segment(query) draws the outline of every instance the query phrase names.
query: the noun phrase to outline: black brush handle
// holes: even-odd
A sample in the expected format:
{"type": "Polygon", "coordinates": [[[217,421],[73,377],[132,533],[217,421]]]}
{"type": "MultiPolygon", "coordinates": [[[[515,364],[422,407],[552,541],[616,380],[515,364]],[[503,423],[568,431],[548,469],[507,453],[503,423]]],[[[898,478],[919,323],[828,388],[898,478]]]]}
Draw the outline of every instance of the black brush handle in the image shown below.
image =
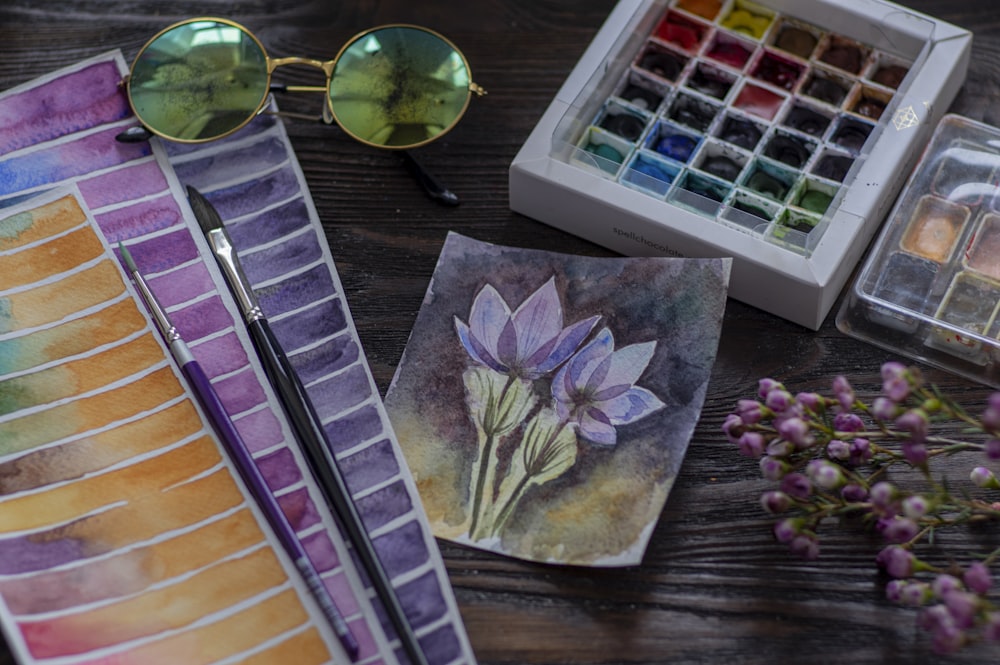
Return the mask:
{"type": "Polygon", "coordinates": [[[265,318],[259,318],[247,323],[251,338],[271,383],[280,400],[295,434],[330,507],[357,553],[386,611],[412,665],[427,665],[426,659],[386,572],[380,560],[330,448],[318,417],[305,389],[265,318]]]}

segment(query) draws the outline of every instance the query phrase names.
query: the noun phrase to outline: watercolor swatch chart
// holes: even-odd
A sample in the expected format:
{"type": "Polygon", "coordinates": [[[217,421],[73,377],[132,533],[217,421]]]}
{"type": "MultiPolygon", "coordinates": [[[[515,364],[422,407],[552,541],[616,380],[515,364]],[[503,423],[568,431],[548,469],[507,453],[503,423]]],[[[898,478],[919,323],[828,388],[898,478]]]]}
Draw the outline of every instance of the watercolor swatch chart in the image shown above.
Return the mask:
{"type": "Polygon", "coordinates": [[[294,568],[271,548],[258,517],[240,488],[152,327],[127,288],[124,275],[75,196],[58,190],[0,215],[0,425],[0,593],[17,629],[9,638],[39,661],[80,657],[72,662],[159,663],[203,663],[239,656],[250,662],[325,663],[331,655],[319,632],[302,599],[309,592],[293,586],[294,568]]]}
{"type": "Polygon", "coordinates": [[[444,567],[368,370],[319,221],[281,123],[266,115],[232,138],[201,149],[185,149],[167,159],[161,143],[122,145],[113,136],[135,122],[117,85],[127,67],[117,51],[65,69],[0,95],[0,205],[7,205],[65,182],[76,183],[108,243],[124,242],[205,369],[302,542],[362,645],[361,663],[394,662],[391,632],[379,622],[381,609],[352,564],[348,546],[343,542],[284,420],[220,276],[188,208],[181,184],[196,186],[216,204],[225,218],[274,330],[300,372],[321,415],[358,506],[429,660],[436,665],[474,663],[444,567]]]}

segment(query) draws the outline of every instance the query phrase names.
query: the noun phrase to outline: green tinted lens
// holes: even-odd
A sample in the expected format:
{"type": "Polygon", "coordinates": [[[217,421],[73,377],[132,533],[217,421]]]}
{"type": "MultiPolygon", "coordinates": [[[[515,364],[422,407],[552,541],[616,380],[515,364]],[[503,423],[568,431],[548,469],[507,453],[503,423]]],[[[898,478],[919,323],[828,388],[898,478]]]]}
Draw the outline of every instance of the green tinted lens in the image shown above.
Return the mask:
{"type": "Polygon", "coordinates": [[[470,72],[462,54],[444,38],[426,30],[408,26],[388,26],[364,33],[346,46],[338,57],[330,85],[330,108],[339,125],[358,140],[381,147],[408,148],[427,143],[451,129],[463,114],[470,98],[470,72]]]}
{"type": "Polygon", "coordinates": [[[139,120],[156,134],[179,141],[208,141],[222,136],[248,123],[262,104],[268,92],[267,57],[260,43],[240,26],[219,20],[200,20],[185,23],[169,28],[156,37],[139,53],[131,71],[128,88],[131,104],[139,120]]]}

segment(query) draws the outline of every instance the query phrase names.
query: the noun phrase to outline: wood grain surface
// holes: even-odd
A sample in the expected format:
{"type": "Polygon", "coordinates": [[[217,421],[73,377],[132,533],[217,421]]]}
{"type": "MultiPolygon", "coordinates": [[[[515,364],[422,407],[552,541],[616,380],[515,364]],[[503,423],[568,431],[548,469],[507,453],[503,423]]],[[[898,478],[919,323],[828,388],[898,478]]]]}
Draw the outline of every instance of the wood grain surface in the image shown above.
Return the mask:
{"type": "MultiPolygon", "coordinates": [[[[753,394],[759,377],[774,376],[794,390],[827,390],[835,374],[849,375],[862,397],[871,397],[879,388],[878,368],[891,355],[839,333],[831,316],[817,333],[734,301],[730,301],[706,404],[678,480],[640,567],[610,570],[568,569],[523,563],[441,542],[441,546],[473,646],[483,665],[719,663],[936,663],[927,639],[915,628],[913,612],[888,603],[873,561],[880,541],[835,528],[823,536],[821,557],[814,562],[799,561],[774,541],[757,499],[766,486],[754,461],[738,455],[719,429],[737,399],[753,394]]],[[[287,127],[316,203],[372,370],[383,394],[401,356],[447,231],[453,230],[488,242],[600,256],[611,252],[509,211],[506,172],[514,155],[613,6],[612,0],[487,0],[459,3],[436,0],[329,2],[318,0],[5,0],[0,7],[0,88],[5,89],[92,55],[121,47],[128,60],[154,32],[174,21],[197,15],[229,16],[255,30],[273,56],[332,57],[343,42],[361,29],[387,22],[413,22],[433,27],[460,45],[489,96],[475,101],[461,125],[444,139],[419,151],[421,159],[463,199],[458,208],[444,208],[427,199],[405,172],[397,155],[360,146],[332,127],[289,120],[287,127]]],[[[977,0],[910,0],[911,7],[975,31],[969,77],[951,111],[1000,126],[1000,3],[977,0]]],[[[990,392],[986,388],[930,368],[925,373],[976,411],[990,392]]],[[[992,664],[1000,661],[1000,645],[976,647],[946,662],[992,664]]],[[[990,530],[948,537],[955,552],[999,539],[995,524],[990,530]]],[[[284,109],[315,111],[309,98],[280,100],[284,109]]],[[[282,74],[287,82],[311,81],[314,73],[290,68],[282,74]]],[[[15,662],[2,648],[0,665],[15,662]]]]}

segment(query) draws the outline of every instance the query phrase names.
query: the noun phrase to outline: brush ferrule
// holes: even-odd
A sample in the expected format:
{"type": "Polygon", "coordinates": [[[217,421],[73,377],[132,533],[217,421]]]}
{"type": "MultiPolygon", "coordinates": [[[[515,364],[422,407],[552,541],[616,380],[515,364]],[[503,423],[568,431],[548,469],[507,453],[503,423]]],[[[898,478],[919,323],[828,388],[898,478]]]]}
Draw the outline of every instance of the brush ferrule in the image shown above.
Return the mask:
{"type": "Polygon", "coordinates": [[[162,307],[140,273],[133,271],[132,276],[134,282],[141,296],[145,302],[148,310],[155,324],[168,344],[179,336],[175,328],[172,324],[166,312],[162,307]]]}
{"type": "Polygon", "coordinates": [[[262,314],[255,295],[241,267],[236,251],[224,229],[213,229],[205,235],[218,260],[243,317],[248,322],[261,318],[262,314]]]}

